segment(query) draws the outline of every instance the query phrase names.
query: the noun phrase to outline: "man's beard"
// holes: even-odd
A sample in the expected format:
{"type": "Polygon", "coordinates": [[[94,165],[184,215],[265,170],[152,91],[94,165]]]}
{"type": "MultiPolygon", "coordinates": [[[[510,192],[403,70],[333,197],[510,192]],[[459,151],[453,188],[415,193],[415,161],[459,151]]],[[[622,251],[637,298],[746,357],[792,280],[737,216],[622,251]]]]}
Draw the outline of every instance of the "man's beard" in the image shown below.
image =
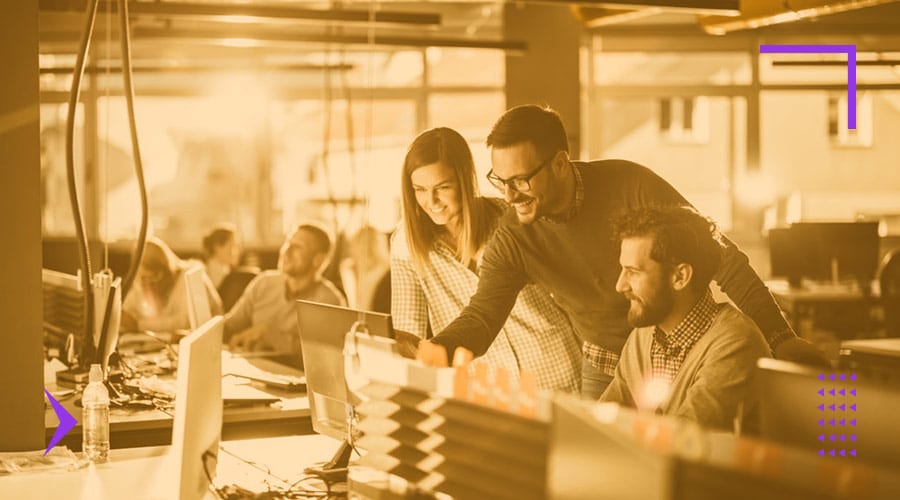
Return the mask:
{"type": "Polygon", "coordinates": [[[674,292],[670,290],[661,290],[644,301],[633,295],[629,296],[630,305],[627,317],[629,324],[636,328],[654,326],[660,323],[671,312],[674,302],[674,292]]]}

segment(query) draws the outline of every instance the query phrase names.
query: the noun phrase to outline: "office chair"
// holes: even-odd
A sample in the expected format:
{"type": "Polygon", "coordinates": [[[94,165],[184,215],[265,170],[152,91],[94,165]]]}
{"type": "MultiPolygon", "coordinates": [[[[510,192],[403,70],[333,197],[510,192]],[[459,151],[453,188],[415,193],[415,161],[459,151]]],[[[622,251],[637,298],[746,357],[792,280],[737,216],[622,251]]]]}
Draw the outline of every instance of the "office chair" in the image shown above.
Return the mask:
{"type": "Polygon", "coordinates": [[[258,275],[261,269],[251,266],[242,266],[231,271],[223,280],[217,290],[222,301],[223,311],[228,312],[239,299],[249,282],[258,275]]]}
{"type": "Polygon", "coordinates": [[[887,336],[892,337],[900,337],[900,249],[895,249],[887,254],[882,262],[879,279],[880,280],[881,300],[884,312],[885,324],[887,336]]]}

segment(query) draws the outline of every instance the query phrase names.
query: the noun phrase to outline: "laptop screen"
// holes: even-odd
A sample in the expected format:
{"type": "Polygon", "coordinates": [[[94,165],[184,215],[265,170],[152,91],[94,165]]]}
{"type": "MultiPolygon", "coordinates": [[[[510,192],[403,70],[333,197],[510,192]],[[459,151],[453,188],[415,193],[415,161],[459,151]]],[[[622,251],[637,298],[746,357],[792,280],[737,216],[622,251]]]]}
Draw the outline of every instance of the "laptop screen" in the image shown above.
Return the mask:
{"type": "Polygon", "coordinates": [[[343,346],[346,335],[357,321],[363,321],[371,335],[393,338],[393,330],[389,315],[306,301],[298,300],[296,304],[300,341],[313,427],[316,432],[343,440],[347,434],[347,421],[349,409],[344,372],[343,346]]]}

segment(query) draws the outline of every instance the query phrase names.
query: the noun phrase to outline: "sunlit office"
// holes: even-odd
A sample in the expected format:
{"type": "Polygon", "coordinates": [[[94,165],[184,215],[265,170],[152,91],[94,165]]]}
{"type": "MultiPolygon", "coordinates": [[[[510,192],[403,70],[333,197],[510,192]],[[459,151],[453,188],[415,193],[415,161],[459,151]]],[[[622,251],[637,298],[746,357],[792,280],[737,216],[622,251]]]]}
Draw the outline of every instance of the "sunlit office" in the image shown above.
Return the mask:
{"type": "Polygon", "coordinates": [[[461,0],[391,1],[235,0],[24,0],[5,3],[0,32],[0,161],[4,164],[0,189],[0,333],[0,499],[326,499],[897,500],[900,492],[900,0],[461,0]]]}

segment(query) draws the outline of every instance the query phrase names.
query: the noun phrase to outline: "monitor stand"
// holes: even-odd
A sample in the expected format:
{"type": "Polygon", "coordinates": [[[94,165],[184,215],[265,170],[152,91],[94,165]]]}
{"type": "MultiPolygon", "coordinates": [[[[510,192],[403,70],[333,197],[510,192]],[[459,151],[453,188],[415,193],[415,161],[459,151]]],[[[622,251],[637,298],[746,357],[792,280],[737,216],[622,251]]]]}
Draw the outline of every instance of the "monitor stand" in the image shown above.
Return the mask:
{"type": "Polygon", "coordinates": [[[341,442],[338,449],[330,461],[319,467],[309,467],[303,470],[305,473],[321,477],[325,481],[329,483],[338,482],[346,482],[347,478],[347,468],[349,464],[349,460],[353,449],[346,439],[341,442]]]}

